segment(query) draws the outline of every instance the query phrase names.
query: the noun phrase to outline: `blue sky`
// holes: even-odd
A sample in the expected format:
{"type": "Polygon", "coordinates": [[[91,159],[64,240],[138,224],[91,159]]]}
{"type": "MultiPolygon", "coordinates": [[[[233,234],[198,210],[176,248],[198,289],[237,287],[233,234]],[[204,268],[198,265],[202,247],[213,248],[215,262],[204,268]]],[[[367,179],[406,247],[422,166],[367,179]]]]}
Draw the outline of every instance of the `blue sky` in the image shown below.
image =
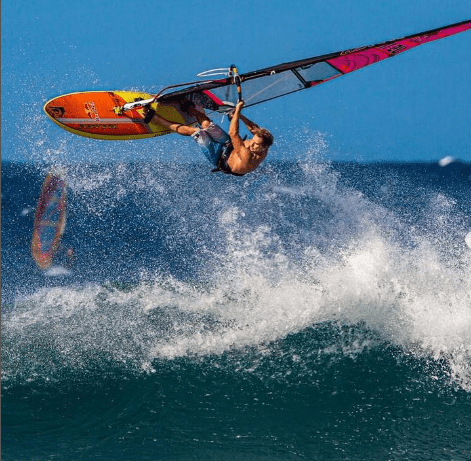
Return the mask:
{"type": "MultiPolygon", "coordinates": [[[[282,1],[240,0],[236,2],[140,1],[109,0],[72,2],[47,0],[28,2],[5,0],[1,2],[2,70],[2,160],[43,162],[122,159],[190,161],[200,152],[187,139],[171,136],[157,139],[117,143],[81,138],[61,130],[46,118],[41,108],[48,99],[69,92],[91,90],[140,90],[154,92],[169,84],[193,80],[198,72],[235,63],[244,72],[284,62],[374,43],[399,37],[471,18],[470,0],[396,0],[388,2],[377,0],[282,1]]],[[[447,155],[471,162],[471,88],[469,77],[471,73],[471,32],[466,32],[421,47],[315,88],[247,109],[246,116],[272,130],[278,143],[273,147],[271,159],[284,159],[303,156],[321,132],[327,146],[323,154],[325,159],[361,161],[435,161],[447,155]]]]}

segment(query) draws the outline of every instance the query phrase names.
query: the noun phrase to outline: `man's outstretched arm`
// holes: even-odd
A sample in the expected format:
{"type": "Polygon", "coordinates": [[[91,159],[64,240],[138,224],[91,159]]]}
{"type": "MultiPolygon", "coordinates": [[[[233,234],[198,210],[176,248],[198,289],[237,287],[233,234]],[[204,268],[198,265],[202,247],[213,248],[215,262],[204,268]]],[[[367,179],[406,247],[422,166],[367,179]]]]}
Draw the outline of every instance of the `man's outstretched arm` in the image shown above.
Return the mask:
{"type": "MultiPolygon", "coordinates": [[[[242,120],[252,134],[256,134],[254,132],[256,129],[260,128],[257,124],[250,120],[246,117],[239,111],[238,112],[238,116],[240,120],[242,120]]],[[[235,108],[229,115],[229,118],[231,121],[235,114],[236,110],[235,108]]]]}
{"type": "Polygon", "coordinates": [[[247,127],[249,131],[253,134],[254,134],[254,131],[260,127],[255,123],[250,120],[242,114],[239,115],[240,119],[241,120],[242,120],[247,127]]]}

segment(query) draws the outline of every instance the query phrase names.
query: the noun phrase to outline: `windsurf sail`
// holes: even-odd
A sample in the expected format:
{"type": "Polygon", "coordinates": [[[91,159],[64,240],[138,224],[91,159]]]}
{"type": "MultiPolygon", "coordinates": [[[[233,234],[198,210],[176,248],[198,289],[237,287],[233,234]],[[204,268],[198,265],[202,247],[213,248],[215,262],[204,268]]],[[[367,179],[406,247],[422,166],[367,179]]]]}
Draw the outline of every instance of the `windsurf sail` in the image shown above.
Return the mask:
{"type": "Polygon", "coordinates": [[[295,92],[313,87],[399,54],[423,44],[450,36],[471,29],[471,20],[461,22],[369,46],[346,50],[277,65],[243,74],[238,75],[239,86],[233,75],[217,80],[208,80],[181,88],[167,87],[156,96],[155,101],[165,101],[176,100],[186,97],[206,109],[212,111],[227,112],[237,103],[241,88],[246,107],[252,106],[264,102],[295,92]]]}
{"type": "Polygon", "coordinates": [[[43,184],[35,213],[33,232],[31,247],[32,256],[38,267],[43,270],[47,269],[52,263],[55,254],[59,248],[61,239],[65,229],[66,223],[66,183],[62,174],[56,170],[52,169],[47,175],[43,184]]]}

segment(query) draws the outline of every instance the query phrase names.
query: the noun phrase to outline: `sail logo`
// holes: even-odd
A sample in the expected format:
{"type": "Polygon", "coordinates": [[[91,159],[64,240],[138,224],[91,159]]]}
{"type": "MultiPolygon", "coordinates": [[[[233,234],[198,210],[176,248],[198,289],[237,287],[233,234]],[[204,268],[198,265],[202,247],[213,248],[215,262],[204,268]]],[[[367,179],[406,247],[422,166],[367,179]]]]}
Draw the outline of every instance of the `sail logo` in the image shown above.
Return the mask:
{"type": "Polygon", "coordinates": [[[84,104],[85,110],[87,114],[90,118],[96,120],[94,121],[98,121],[100,120],[99,115],[94,102],[93,101],[89,101],[84,104]]]}
{"type": "Polygon", "coordinates": [[[404,51],[408,49],[409,48],[405,45],[400,43],[392,43],[394,44],[389,44],[381,46],[378,46],[378,49],[385,51],[391,55],[395,55],[404,51]]]}
{"type": "Polygon", "coordinates": [[[417,44],[421,44],[431,40],[433,40],[433,36],[437,34],[424,34],[419,36],[418,36],[411,39],[411,41],[417,44]]]}

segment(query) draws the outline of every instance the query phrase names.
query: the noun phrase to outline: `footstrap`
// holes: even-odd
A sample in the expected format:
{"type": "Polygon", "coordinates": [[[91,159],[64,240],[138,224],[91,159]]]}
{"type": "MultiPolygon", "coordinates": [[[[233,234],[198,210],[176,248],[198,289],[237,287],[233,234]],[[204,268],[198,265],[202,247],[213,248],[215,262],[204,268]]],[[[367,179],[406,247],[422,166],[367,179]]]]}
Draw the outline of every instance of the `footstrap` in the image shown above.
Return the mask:
{"type": "Polygon", "coordinates": [[[155,114],[156,113],[154,109],[150,108],[147,113],[144,119],[144,123],[148,124],[152,119],[155,114]]]}

